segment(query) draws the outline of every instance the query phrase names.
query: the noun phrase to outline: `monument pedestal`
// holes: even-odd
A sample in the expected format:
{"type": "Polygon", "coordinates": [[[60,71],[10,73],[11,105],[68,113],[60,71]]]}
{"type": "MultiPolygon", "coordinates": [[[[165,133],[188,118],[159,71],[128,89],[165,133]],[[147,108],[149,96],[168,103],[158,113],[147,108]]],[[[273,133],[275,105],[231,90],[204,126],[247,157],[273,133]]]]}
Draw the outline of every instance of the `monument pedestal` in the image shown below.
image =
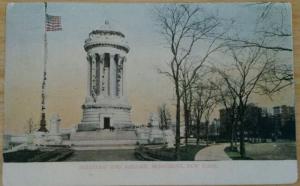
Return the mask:
{"type": "Polygon", "coordinates": [[[118,129],[122,130],[123,129],[130,129],[135,128],[131,121],[130,114],[131,108],[127,102],[121,99],[106,97],[108,98],[97,99],[96,103],[87,101],[82,107],[83,111],[83,115],[81,123],[78,125],[77,130],[78,132],[83,131],[92,131],[106,129],[113,130],[118,129]]]}
{"type": "Polygon", "coordinates": [[[137,138],[135,130],[117,130],[113,131],[106,129],[103,130],[95,131],[76,132],[71,134],[70,140],[71,142],[72,148],[76,150],[90,150],[111,149],[134,149],[136,146],[137,142],[137,138]]]}

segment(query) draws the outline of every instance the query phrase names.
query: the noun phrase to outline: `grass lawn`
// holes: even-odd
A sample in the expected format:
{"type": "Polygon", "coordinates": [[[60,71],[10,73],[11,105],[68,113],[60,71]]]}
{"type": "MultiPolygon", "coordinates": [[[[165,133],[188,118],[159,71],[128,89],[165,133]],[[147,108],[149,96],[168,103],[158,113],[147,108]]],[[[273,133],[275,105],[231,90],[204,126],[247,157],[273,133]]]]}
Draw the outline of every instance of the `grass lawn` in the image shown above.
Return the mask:
{"type": "Polygon", "coordinates": [[[230,151],[230,147],[225,148],[225,150],[224,150],[231,159],[236,160],[295,160],[296,158],[296,146],[295,142],[277,142],[273,143],[245,143],[246,154],[246,158],[242,159],[238,151],[230,151]]]}
{"type": "Polygon", "coordinates": [[[250,160],[252,159],[248,157],[242,158],[239,152],[237,151],[231,151],[230,147],[226,147],[224,150],[227,155],[233,160],[250,160]]]}
{"type": "Polygon", "coordinates": [[[72,156],[71,156],[67,159],[64,161],[135,161],[139,160],[134,156],[134,150],[125,149],[119,150],[115,150],[111,149],[113,150],[91,150],[75,151],[72,156]]]}
{"type": "Polygon", "coordinates": [[[188,146],[181,147],[180,150],[180,160],[187,161],[194,161],[195,156],[197,153],[199,151],[205,147],[207,146],[195,145],[186,145],[188,146]]]}
{"type": "Polygon", "coordinates": [[[56,149],[51,151],[31,150],[21,150],[14,152],[5,153],[3,154],[4,162],[46,162],[59,161],[63,161],[73,153],[73,151],[69,149],[56,149]]]}
{"type": "Polygon", "coordinates": [[[3,154],[4,162],[29,162],[32,158],[40,155],[44,153],[39,150],[33,150],[35,151],[29,150],[18,150],[20,151],[5,153],[3,154]]]}
{"type": "Polygon", "coordinates": [[[248,156],[255,160],[296,160],[296,143],[294,142],[277,142],[273,143],[254,143],[256,144],[247,143],[245,144],[246,152],[247,156],[248,156]]]}
{"type": "MultiPolygon", "coordinates": [[[[158,160],[167,161],[174,161],[175,159],[174,155],[175,149],[176,148],[164,148],[150,149],[144,148],[143,151],[144,153],[153,158],[158,160]]],[[[194,158],[197,152],[205,147],[206,146],[196,145],[189,145],[185,146],[181,146],[180,149],[180,161],[194,161],[194,158]]]]}

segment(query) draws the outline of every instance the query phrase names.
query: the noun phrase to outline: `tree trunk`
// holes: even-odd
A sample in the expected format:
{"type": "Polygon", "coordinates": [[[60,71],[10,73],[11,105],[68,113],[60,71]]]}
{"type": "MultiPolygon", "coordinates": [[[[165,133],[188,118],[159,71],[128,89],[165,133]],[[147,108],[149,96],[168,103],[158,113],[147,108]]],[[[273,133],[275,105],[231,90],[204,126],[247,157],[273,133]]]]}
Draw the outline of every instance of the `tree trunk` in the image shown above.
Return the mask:
{"type": "Polygon", "coordinates": [[[209,143],[209,127],[208,129],[209,125],[209,122],[207,121],[205,122],[206,134],[206,143],[207,147],[209,143]]]}
{"type": "Polygon", "coordinates": [[[180,160],[180,156],[179,152],[180,148],[180,100],[178,83],[177,81],[176,92],[176,98],[177,96],[176,104],[176,127],[175,144],[175,158],[176,160],[180,160]]]}
{"type": "Polygon", "coordinates": [[[245,158],[246,155],[245,152],[244,135],[244,125],[243,120],[240,124],[240,154],[242,158],[245,158]]]}
{"type": "Polygon", "coordinates": [[[184,104],[184,113],[185,127],[185,145],[189,144],[188,143],[189,131],[189,112],[187,108],[187,106],[188,105],[184,104]]]}
{"type": "Polygon", "coordinates": [[[231,152],[233,150],[233,146],[234,134],[233,126],[233,122],[231,122],[231,133],[230,146],[231,152]]]}
{"type": "Polygon", "coordinates": [[[233,111],[230,111],[234,113],[231,113],[231,133],[230,146],[231,152],[234,148],[234,144],[233,144],[235,140],[235,129],[234,131],[235,127],[235,119],[234,114],[235,116],[234,111],[235,113],[234,109],[233,111]]]}
{"type": "Polygon", "coordinates": [[[166,129],[168,128],[168,121],[167,116],[168,118],[167,113],[167,112],[165,109],[164,114],[164,124],[163,128],[166,129]]]}
{"type": "Polygon", "coordinates": [[[234,145],[237,146],[237,123],[236,119],[234,119],[233,129],[233,131],[234,129],[233,136],[234,145]]]}
{"type": "Polygon", "coordinates": [[[244,104],[240,104],[239,113],[240,129],[240,154],[242,158],[245,158],[246,156],[245,147],[244,136],[245,138],[244,134],[244,130],[245,118],[244,120],[245,115],[244,112],[245,114],[245,109],[243,105],[244,104]]]}
{"type": "Polygon", "coordinates": [[[200,136],[199,132],[200,134],[200,120],[198,115],[197,117],[196,126],[197,139],[196,142],[198,146],[199,144],[200,136]]]}

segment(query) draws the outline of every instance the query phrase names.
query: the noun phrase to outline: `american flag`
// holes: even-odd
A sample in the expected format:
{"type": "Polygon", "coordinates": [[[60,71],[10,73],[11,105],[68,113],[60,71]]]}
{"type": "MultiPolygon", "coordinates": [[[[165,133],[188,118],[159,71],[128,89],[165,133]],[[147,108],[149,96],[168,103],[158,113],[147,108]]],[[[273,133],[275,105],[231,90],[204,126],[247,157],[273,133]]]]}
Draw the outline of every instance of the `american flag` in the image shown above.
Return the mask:
{"type": "Polygon", "coordinates": [[[61,31],[62,29],[61,21],[61,17],[59,16],[55,16],[47,14],[46,15],[46,21],[45,28],[46,26],[46,31],[61,31]]]}

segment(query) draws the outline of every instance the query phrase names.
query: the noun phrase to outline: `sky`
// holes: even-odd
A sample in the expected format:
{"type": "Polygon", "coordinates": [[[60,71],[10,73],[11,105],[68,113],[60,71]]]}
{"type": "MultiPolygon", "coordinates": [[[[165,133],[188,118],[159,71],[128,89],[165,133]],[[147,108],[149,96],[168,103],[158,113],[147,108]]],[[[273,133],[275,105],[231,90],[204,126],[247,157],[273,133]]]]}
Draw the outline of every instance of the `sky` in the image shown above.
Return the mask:
{"type": "MultiPolygon", "coordinates": [[[[171,80],[158,73],[158,69],[167,69],[166,62],[170,61],[170,53],[165,42],[159,33],[153,17],[153,8],[156,4],[87,4],[83,3],[77,4],[48,3],[48,14],[61,16],[63,31],[47,33],[48,40],[47,93],[47,110],[46,114],[48,119],[54,114],[59,114],[62,120],[62,127],[67,128],[77,125],[81,119],[82,113],[81,106],[85,100],[87,78],[86,53],[83,48],[84,41],[92,30],[99,29],[107,19],[111,27],[124,33],[130,47],[126,62],[127,74],[127,89],[129,101],[132,106],[131,118],[135,124],[147,124],[150,112],[157,112],[159,104],[166,103],[174,116],[175,102],[171,80]]],[[[5,93],[5,133],[21,133],[28,128],[27,120],[31,117],[37,126],[40,119],[41,87],[43,70],[44,30],[44,3],[10,3],[7,8],[6,31],[5,93]]],[[[244,35],[253,28],[258,13],[252,9],[246,7],[242,4],[203,4],[204,9],[208,12],[214,12],[223,18],[239,17],[236,25],[244,30],[244,35]]],[[[294,105],[294,93],[292,88],[277,97],[276,104],[294,105]]],[[[274,102],[256,96],[253,102],[259,105],[272,106],[274,102]]],[[[215,56],[214,61],[222,60],[219,56],[215,56]]],[[[286,56],[291,64],[291,54],[286,56]]],[[[217,110],[213,117],[218,117],[217,110]]]]}

